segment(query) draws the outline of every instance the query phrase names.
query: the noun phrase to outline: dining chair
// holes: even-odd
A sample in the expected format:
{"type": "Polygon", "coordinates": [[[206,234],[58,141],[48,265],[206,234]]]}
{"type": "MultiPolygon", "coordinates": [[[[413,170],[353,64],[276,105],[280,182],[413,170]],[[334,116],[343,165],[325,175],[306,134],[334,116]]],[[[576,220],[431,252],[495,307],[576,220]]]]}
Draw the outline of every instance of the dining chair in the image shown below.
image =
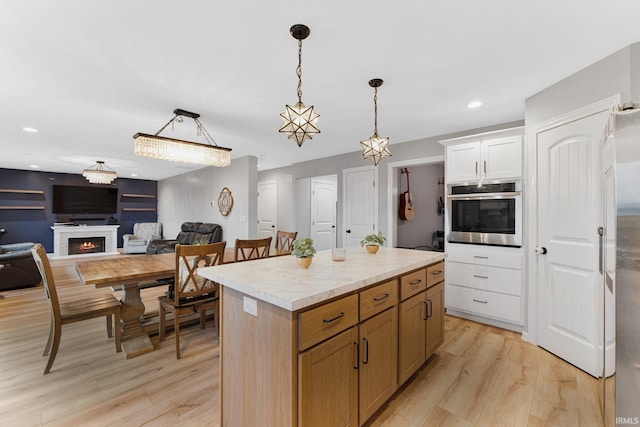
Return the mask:
{"type": "Polygon", "coordinates": [[[218,284],[198,275],[196,270],[200,267],[208,267],[223,263],[226,241],[203,245],[176,245],[176,266],[173,290],[173,295],[159,296],[159,337],[160,341],[164,340],[166,331],[166,312],[172,312],[174,319],[174,329],[176,348],[176,358],[180,360],[180,326],[179,321],[181,315],[200,312],[200,326],[204,329],[205,325],[206,309],[214,309],[214,317],[219,331],[219,304],[218,284]]]}
{"type": "Polygon", "coordinates": [[[276,234],[276,238],[275,247],[276,250],[286,250],[290,252],[293,250],[293,243],[297,236],[297,232],[290,232],[278,230],[276,234]]]}
{"type": "Polygon", "coordinates": [[[48,339],[42,357],[50,355],[44,373],[45,375],[49,372],[57,354],[61,337],[62,325],[105,316],[107,325],[107,334],[110,339],[115,334],[115,344],[117,352],[121,352],[121,333],[120,320],[121,302],[112,295],[105,295],[100,297],[76,299],[61,303],[58,297],[55,282],[49,261],[43,246],[38,243],[31,250],[44,284],[46,296],[51,309],[51,321],[48,339]],[[114,334],[112,321],[111,315],[114,317],[115,332],[114,334]]]}
{"type": "Polygon", "coordinates": [[[234,261],[239,262],[268,257],[272,239],[272,237],[267,237],[269,238],[244,240],[240,239],[236,239],[235,244],[235,252],[234,261]]]}

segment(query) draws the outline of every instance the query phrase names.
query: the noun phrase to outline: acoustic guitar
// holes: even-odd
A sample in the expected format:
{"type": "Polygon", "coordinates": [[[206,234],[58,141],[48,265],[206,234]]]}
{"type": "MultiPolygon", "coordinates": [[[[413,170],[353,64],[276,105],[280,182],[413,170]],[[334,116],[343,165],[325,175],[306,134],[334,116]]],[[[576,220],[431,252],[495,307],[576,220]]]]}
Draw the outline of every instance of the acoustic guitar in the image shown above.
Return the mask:
{"type": "Polygon", "coordinates": [[[400,196],[399,211],[399,216],[401,220],[410,221],[414,219],[415,213],[410,192],[409,172],[407,168],[402,169],[402,174],[406,174],[407,178],[407,191],[402,193],[400,196]]]}

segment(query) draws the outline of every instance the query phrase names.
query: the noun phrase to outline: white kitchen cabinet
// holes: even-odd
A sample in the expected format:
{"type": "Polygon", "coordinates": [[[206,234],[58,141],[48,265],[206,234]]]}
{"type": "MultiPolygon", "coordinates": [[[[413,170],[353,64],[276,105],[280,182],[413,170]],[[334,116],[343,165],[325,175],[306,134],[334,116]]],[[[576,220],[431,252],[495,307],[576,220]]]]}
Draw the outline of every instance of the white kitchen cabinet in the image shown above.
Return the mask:
{"type": "Polygon", "coordinates": [[[447,183],[466,183],[510,179],[519,179],[522,175],[522,158],[523,128],[514,128],[506,130],[440,141],[445,148],[445,173],[447,183]]]}
{"type": "Polygon", "coordinates": [[[513,330],[521,331],[523,324],[523,257],[521,248],[510,248],[475,245],[465,245],[447,244],[447,250],[445,288],[445,300],[448,313],[513,330]]]}

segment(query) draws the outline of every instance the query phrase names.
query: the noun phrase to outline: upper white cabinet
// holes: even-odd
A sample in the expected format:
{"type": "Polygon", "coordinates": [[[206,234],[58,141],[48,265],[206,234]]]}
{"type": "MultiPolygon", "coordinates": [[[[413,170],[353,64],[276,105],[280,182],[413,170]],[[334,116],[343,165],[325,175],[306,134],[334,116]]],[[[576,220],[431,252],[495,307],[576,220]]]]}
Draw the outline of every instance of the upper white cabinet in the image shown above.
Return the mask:
{"type": "Polygon", "coordinates": [[[440,141],[445,148],[445,159],[446,179],[447,183],[472,182],[491,180],[499,180],[515,178],[522,178],[522,155],[523,127],[440,141]]]}

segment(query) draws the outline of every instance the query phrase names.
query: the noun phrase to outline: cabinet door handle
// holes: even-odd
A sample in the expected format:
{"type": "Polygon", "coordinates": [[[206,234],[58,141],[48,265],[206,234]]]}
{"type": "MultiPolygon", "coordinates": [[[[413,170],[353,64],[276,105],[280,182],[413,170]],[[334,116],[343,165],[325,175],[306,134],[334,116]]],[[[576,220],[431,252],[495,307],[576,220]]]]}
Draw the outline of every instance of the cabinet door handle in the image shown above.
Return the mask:
{"type": "Polygon", "coordinates": [[[429,316],[428,313],[428,308],[427,301],[423,301],[423,303],[425,307],[425,314],[423,318],[423,320],[427,320],[429,316]]]}
{"type": "Polygon", "coordinates": [[[373,301],[378,302],[383,300],[389,297],[390,296],[389,293],[386,293],[382,296],[373,298],[373,301]]]}
{"type": "Polygon", "coordinates": [[[438,270],[431,273],[433,275],[438,275],[442,274],[442,270],[438,270]]]}
{"type": "Polygon", "coordinates": [[[428,305],[427,303],[428,311],[427,318],[431,318],[433,316],[432,307],[432,300],[427,300],[428,305]]]}
{"type": "Polygon", "coordinates": [[[363,338],[364,343],[365,347],[365,353],[362,364],[368,364],[368,351],[369,347],[367,338],[363,338]]]}
{"type": "Polygon", "coordinates": [[[486,256],[474,256],[474,258],[483,259],[487,259],[490,257],[486,256]]]}
{"type": "Polygon", "coordinates": [[[345,316],[345,314],[346,313],[342,312],[340,314],[333,318],[329,319],[323,319],[323,322],[326,323],[330,323],[335,321],[345,316]]]}
{"type": "Polygon", "coordinates": [[[485,159],[484,163],[483,168],[484,166],[484,172],[486,175],[487,171],[487,162],[485,159]]]}
{"type": "Polygon", "coordinates": [[[359,369],[359,346],[358,342],[354,342],[355,350],[355,364],[353,367],[355,370],[359,369]]]}
{"type": "Polygon", "coordinates": [[[476,275],[474,273],[473,277],[485,279],[488,279],[488,276],[476,275]]]}
{"type": "Polygon", "coordinates": [[[475,165],[475,173],[477,177],[478,174],[478,163],[476,160],[475,165]]]}
{"type": "Polygon", "coordinates": [[[480,300],[476,299],[473,299],[474,303],[475,302],[486,304],[489,302],[487,301],[480,300]]]}
{"type": "Polygon", "coordinates": [[[410,283],[411,286],[413,286],[422,282],[422,280],[420,279],[416,279],[418,280],[415,280],[411,282],[410,283]]]}

